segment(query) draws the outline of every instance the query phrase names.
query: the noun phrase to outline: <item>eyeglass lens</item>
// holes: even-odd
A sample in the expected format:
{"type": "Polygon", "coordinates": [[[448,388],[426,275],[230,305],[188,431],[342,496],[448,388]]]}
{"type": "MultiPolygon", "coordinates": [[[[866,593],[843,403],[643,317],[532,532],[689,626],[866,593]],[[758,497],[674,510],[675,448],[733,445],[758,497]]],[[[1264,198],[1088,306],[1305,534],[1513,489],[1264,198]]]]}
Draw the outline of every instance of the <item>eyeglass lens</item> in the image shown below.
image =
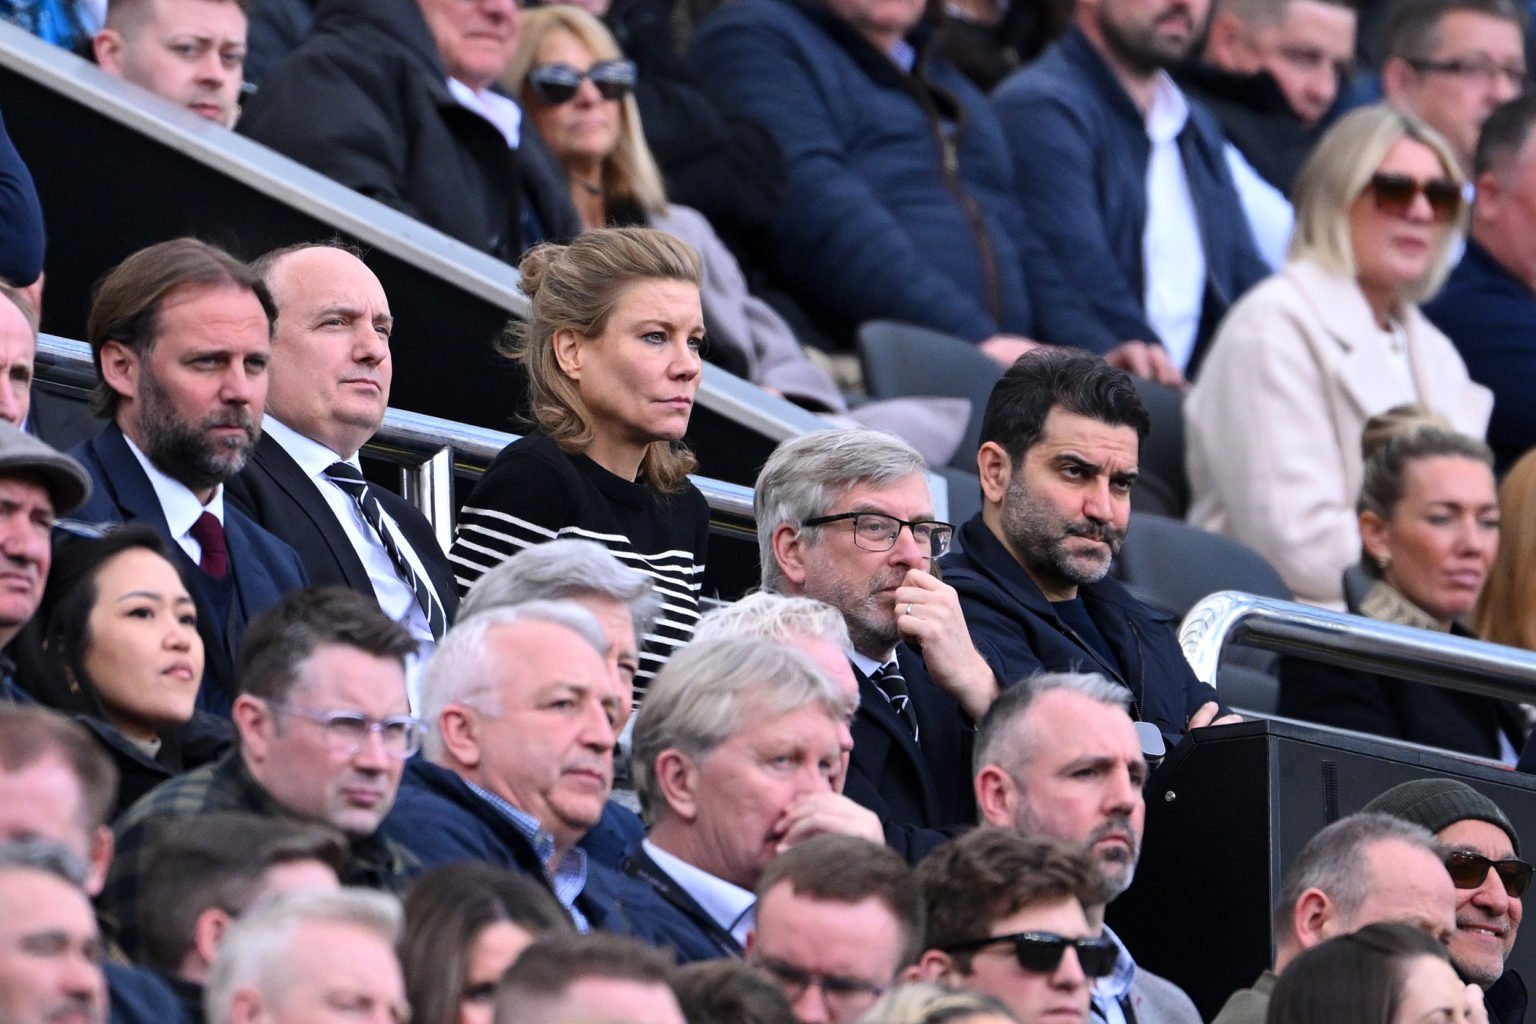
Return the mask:
{"type": "Polygon", "coordinates": [[[1447,857],[1446,866],[1455,887],[1463,889],[1476,889],[1483,884],[1491,867],[1496,872],[1509,896],[1513,898],[1520,898],[1529,887],[1536,868],[1531,864],[1514,858],[1497,861],[1469,851],[1454,851],[1447,857]]]}
{"type": "Polygon", "coordinates": [[[627,59],[598,62],[585,72],[564,64],[540,65],[529,72],[530,86],[541,101],[549,105],[559,105],[573,100],[583,80],[590,80],[604,100],[614,101],[624,99],[635,82],[635,67],[627,59]]]}
{"type": "Polygon", "coordinates": [[[1418,195],[1422,193],[1429,205],[1434,219],[1439,222],[1450,222],[1460,211],[1463,200],[1461,189],[1451,179],[1438,179],[1422,182],[1405,175],[1391,174],[1376,174],[1369,183],[1377,209],[1390,216],[1406,217],[1418,195]]]}

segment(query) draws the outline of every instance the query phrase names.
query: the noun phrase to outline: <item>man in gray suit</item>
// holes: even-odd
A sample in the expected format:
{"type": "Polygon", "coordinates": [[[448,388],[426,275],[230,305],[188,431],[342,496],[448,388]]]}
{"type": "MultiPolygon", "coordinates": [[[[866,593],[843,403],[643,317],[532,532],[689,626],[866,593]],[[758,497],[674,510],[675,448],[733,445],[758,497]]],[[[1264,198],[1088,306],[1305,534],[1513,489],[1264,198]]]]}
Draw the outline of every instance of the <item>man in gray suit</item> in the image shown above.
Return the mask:
{"type": "MultiPolygon", "coordinates": [[[[1099,870],[1107,902],[1132,884],[1146,815],[1142,790],[1148,771],[1136,725],[1127,712],[1130,691],[1097,674],[1037,673],[1002,692],[983,719],[976,738],[974,782],[981,822],[1080,848],[1099,870]]],[[[1188,996],[1172,983],[1140,968],[1103,920],[1105,903],[1084,904],[1090,925],[1114,943],[1119,952],[1112,972],[1092,986],[1093,1015],[1111,1024],[1199,1024],[1201,1017],[1188,996]]]]}

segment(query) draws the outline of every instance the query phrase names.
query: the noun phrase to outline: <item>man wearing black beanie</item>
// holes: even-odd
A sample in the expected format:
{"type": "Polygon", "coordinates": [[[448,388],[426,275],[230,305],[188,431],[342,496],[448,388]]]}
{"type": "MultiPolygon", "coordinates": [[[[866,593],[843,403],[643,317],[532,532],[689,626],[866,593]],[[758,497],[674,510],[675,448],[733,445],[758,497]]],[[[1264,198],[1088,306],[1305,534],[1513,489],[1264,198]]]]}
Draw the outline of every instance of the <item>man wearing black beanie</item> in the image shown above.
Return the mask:
{"type": "Polygon", "coordinates": [[[1457,889],[1456,931],[1449,945],[1451,959],[1465,980],[1482,986],[1491,1024],[1519,1024],[1524,1021],[1527,999],[1525,983],[1515,971],[1504,968],[1515,941],[1523,911],[1521,897],[1532,881],[1533,865],[1518,858],[1520,840],[1508,816],[1489,798],[1464,783],[1448,778],[1426,778],[1400,784],[1374,798],[1363,810],[1388,814],[1422,825],[1434,833],[1447,849],[1446,866],[1457,889]]]}

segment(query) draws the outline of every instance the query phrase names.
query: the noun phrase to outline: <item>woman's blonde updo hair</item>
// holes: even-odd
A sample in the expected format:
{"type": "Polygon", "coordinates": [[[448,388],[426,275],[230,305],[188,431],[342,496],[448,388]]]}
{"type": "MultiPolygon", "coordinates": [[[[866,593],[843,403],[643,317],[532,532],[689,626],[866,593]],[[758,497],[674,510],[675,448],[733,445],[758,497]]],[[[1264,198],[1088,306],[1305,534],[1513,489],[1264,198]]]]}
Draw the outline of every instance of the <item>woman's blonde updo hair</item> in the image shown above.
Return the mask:
{"type": "MultiPolygon", "coordinates": [[[[1362,431],[1361,448],[1364,469],[1357,511],[1373,513],[1383,521],[1390,520],[1404,493],[1407,468],[1414,462],[1432,457],[1455,457],[1469,459],[1493,467],[1492,451],[1483,440],[1457,431],[1445,418],[1420,403],[1406,403],[1370,417],[1362,431]]],[[[1377,572],[1377,568],[1369,558],[1362,560],[1366,571],[1377,572]]]]}
{"type": "MultiPolygon", "coordinates": [[[[702,268],[699,256],[689,244],[669,234],[648,227],[600,228],[584,233],[567,245],[543,244],[527,252],[519,266],[521,290],[532,300],[529,320],[510,323],[498,344],[499,351],[522,366],[528,379],[529,419],[564,451],[573,455],[587,451],[594,439],[594,431],[575,382],[562,371],[555,355],[554,335],[567,328],[586,338],[601,336],[620,297],[631,285],[648,280],[678,281],[701,287],[702,268]]],[[[640,478],[661,493],[678,491],[698,463],[682,443],[662,440],[650,443],[640,465],[640,478]]]]}

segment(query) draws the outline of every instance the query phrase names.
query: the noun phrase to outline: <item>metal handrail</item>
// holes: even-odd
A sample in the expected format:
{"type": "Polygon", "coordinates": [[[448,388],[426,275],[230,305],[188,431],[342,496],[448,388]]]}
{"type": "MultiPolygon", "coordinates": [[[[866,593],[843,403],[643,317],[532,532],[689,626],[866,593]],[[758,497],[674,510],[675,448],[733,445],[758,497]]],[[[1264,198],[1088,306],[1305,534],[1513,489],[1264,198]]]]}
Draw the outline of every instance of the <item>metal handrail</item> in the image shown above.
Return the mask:
{"type": "Polygon", "coordinates": [[[1199,678],[1214,685],[1223,649],[1234,643],[1302,656],[1326,663],[1489,697],[1531,703],[1536,701],[1536,653],[1456,636],[1399,625],[1236,591],[1223,591],[1208,596],[1188,612],[1179,629],[1182,651],[1199,678]]]}
{"type": "MultiPolygon", "coordinates": [[[[400,467],[402,495],[414,504],[431,523],[437,538],[445,549],[452,544],[454,511],[453,486],[455,476],[475,478],[482,474],[499,452],[519,436],[398,409],[388,409],[381,428],[364,448],[364,454],[400,467]]],[[[44,334],[39,337],[36,380],[78,389],[95,379],[94,364],[88,344],[44,334]]],[[[734,530],[753,533],[753,491],[749,488],[708,477],[690,477],[710,505],[712,521],[723,521],[734,530]]]]}

